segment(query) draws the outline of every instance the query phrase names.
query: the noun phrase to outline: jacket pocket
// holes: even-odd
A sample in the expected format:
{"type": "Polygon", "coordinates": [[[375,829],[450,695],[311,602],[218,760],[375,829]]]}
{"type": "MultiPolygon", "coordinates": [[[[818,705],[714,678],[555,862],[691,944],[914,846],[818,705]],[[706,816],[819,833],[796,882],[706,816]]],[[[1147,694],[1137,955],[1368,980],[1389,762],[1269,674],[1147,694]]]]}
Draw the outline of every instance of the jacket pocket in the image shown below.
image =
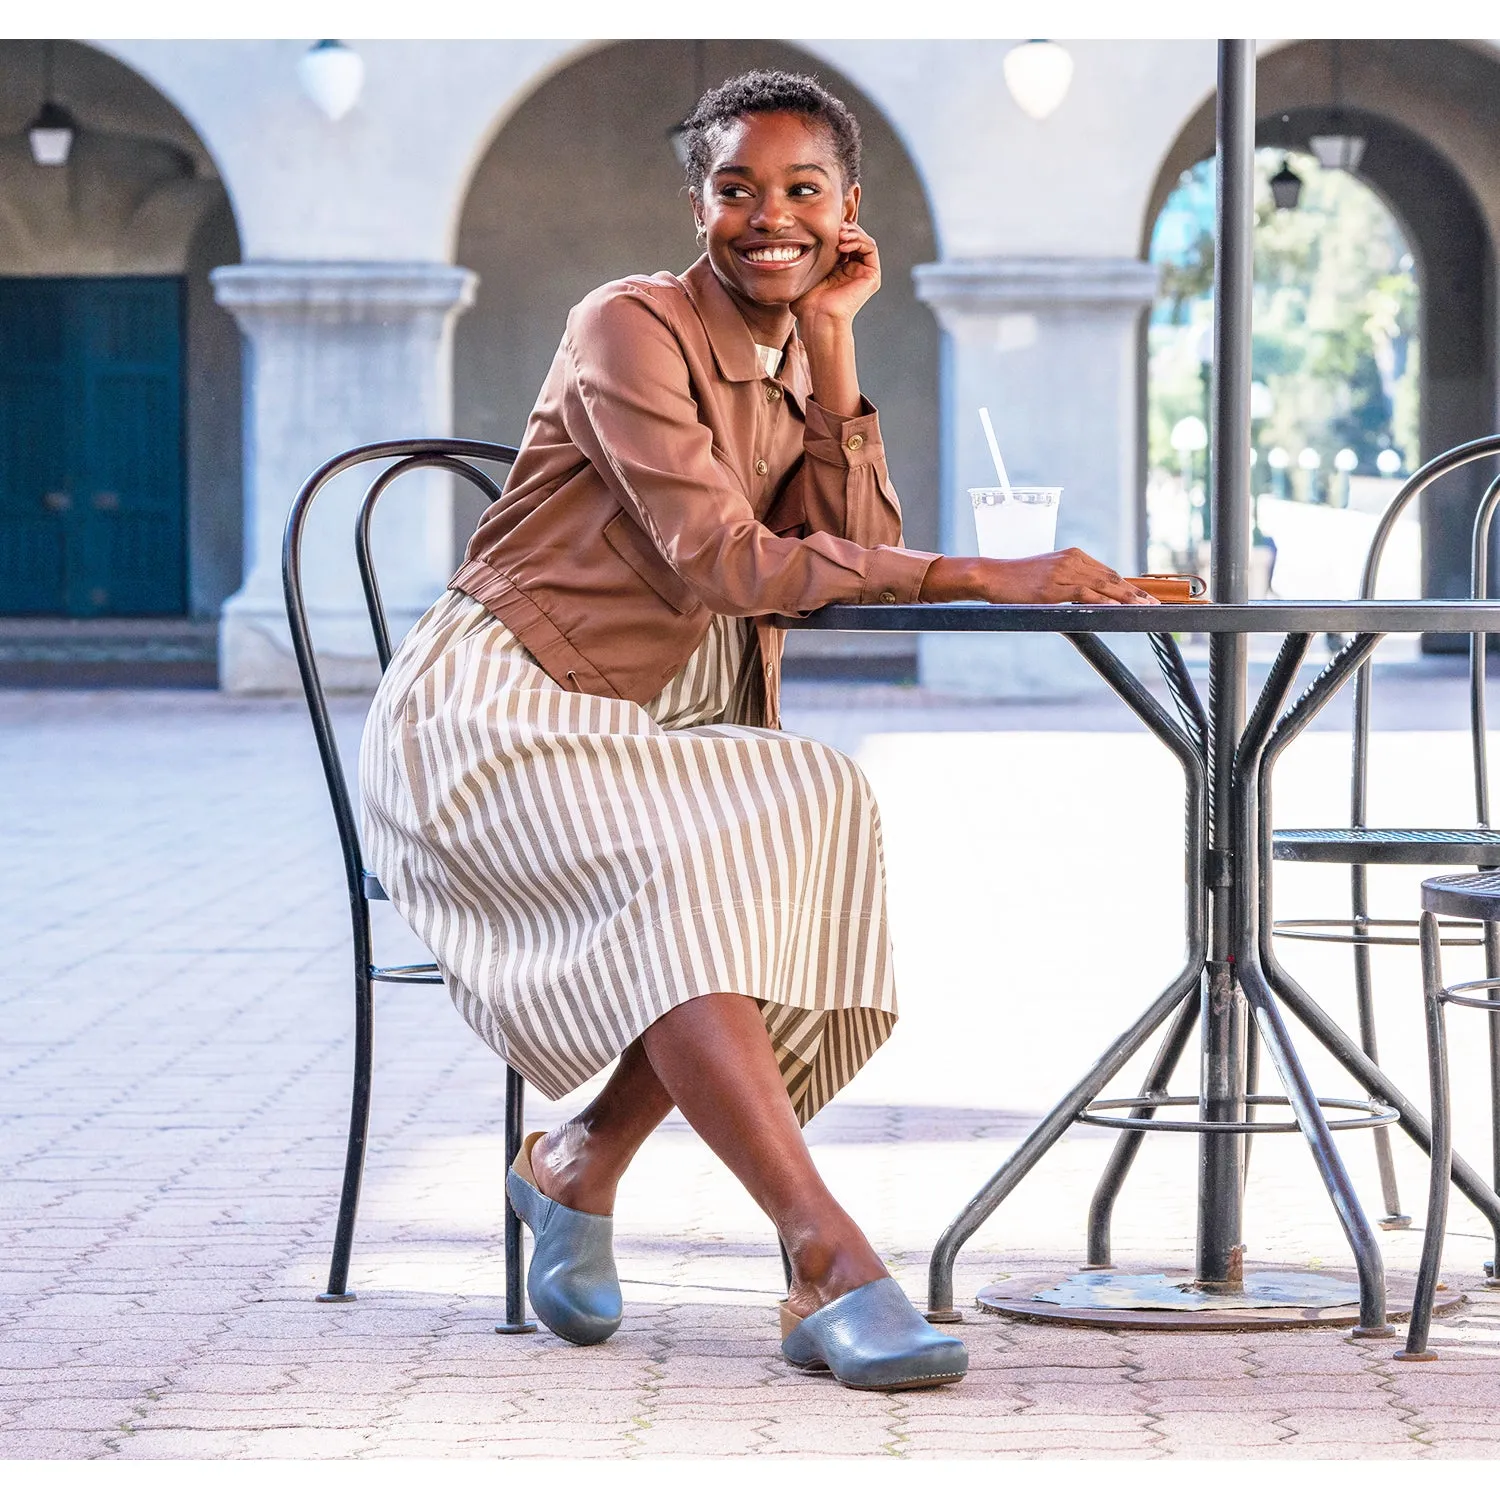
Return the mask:
{"type": "Polygon", "coordinates": [[[687,614],[699,603],[691,589],[660,554],[640,527],[622,509],[603,529],[603,536],[612,549],[654,592],[679,613],[687,614]]]}

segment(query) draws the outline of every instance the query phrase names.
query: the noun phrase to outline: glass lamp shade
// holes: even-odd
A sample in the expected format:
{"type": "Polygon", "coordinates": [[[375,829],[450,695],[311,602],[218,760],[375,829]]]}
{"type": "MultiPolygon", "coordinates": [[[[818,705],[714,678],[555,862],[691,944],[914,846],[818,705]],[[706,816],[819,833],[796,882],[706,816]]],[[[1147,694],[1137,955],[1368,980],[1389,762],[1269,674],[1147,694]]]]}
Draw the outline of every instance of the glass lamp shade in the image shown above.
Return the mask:
{"type": "Polygon", "coordinates": [[[1321,457],[1318,452],[1310,447],[1306,447],[1298,454],[1297,463],[1300,468],[1307,471],[1316,471],[1321,465],[1321,457]]]}
{"type": "Polygon", "coordinates": [[[1208,435],[1206,427],[1200,418],[1190,415],[1179,420],[1174,426],[1170,435],[1171,446],[1178,452],[1196,452],[1204,450],[1208,445],[1208,435]]]}
{"type": "Polygon", "coordinates": [[[355,106],[361,93],[365,75],[364,63],[359,54],[339,40],[321,40],[304,53],[298,64],[299,79],[306,96],[331,121],[339,121],[355,106]]]}
{"type": "Polygon", "coordinates": [[[1303,180],[1293,172],[1284,157],[1279,171],[1270,178],[1269,183],[1275,206],[1278,210],[1294,210],[1298,205],[1303,184],[1303,180]]]}
{"type": "Polygon", "coordinates": [[[36,117],[27,128],[30,147],[34,161],[41,166],[62,166],[67,163],[77,131],[76,121],[66,109],[49,101],[44,104],[36,117]]]}
{"type": "Polygon", "coordinates": [[[1394,477],[1401,471],[1403,461],[1401,454],[1394,449],[1386,448],[1377,455],[1376,465],[1380,474],[1387,477],[1394,477]]]}
{"type": "Polygon", "coordinates": [[[1334,458],[1334,466],[1339,472],[1349,474],[1358,468],[1358,457],[1354,450],[1346,447],[1338,451],[1334,458]]]}
{"type": "Polygon", "coordinates": [[[1329,170],[1339,169],[1350,172],[1356,171],[1362,158],[1366,144],[1364,138],[1353,135],[1328,134],[1311,136],[1308,144],[1322,168],[1329,170]]]}
{"type": "Polygon", "coordinates": [[[1267,461],[1270,467],[1277,470],[1285,470],[1291,462],[1289,452],[1283,447],[1277,446],[1271,449],[1267,457],[1267,461]]]}
{"type": "Polygon", "coordinates": [[[1070,54],[1059,44],[1048,40],[1030,40],[1011,49],[1003,59],[1003,71],[1007,86],[1016,103],[1030,118],[1040,121],[1055,111],[1063,101],[1071,83],[1074,67],[1070,54]]]}

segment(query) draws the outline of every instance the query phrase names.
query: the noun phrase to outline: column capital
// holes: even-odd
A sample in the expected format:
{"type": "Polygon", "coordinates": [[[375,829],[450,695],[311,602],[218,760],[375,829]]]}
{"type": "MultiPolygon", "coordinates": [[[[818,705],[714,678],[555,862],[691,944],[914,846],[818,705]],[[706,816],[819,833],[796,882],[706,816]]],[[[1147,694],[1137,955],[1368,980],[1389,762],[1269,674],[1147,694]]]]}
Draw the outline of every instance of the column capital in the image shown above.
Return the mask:
{"type": "Polygon", "coordinates": [[[287,316],[306,321],[361,321],[394,313],[448,315],[472,304],[479,277],[469,269],[436,262],[252,262],[219,267],[210,273],[216,300],[236,315],[287,316]]]}
{"type": "Polygon", "coordinates": [[[950,260],[913,267],[917,296],[942,315],[986,316],[1020,309],[1069,306],[1136,311],[1153,301],[1158,287],[1158,268],[1150,263],[1126,257],[998,257],[950,260]]]}

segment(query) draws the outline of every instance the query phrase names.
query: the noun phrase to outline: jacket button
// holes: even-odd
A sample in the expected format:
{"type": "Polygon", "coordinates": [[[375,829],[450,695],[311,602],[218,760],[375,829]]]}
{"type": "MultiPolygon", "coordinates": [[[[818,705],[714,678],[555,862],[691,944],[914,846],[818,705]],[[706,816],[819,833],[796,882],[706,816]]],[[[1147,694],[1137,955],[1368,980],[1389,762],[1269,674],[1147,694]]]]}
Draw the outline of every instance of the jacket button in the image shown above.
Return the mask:
{"type": "Polygon", "coordinates": [[[766,400],[774,402],[781,399],[782,393],[781,389],[774,385],[768,385],[765,390],[766,400]]]}
{"type": "Polygon", "coordinates": [[[754,467],[757,474],[761,476],[767,475],[769,470],[768,462],[764,458],[756,460],[754,467]]]}
{"type": "Polygon", "coordinates": [[[864,444],[865,439],[863,435],[859,433],[855,433],[847,440],[846,447],[851,451],[858,451],[864,444]]]}
{"type": "Polygon", "coordinates": [[[879,596],[879,602],[886,604],[893,604],[897,602],[897,595],[892,590],[883,590],[879,596]]]}

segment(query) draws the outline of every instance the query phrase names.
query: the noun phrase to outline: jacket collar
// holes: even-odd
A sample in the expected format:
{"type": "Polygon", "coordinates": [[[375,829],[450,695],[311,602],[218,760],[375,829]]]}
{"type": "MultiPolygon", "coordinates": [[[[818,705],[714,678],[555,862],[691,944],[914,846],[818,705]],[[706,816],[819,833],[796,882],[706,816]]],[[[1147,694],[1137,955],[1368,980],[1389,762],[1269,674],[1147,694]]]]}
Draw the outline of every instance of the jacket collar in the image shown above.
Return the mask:
{"type": "MultiPolygon", "coordinates": [[[[759,362],[754,339],[737,306],[724,288],[704,254],[680,278],[690,301],[702,321],[717,366],[724,379],[731,382],[762,381],[765,377],[759,362]]],[[[805,353],[794,326],[786,347],[785,357],[778,379],[803,407],[811,390],[805,353]]]]}

